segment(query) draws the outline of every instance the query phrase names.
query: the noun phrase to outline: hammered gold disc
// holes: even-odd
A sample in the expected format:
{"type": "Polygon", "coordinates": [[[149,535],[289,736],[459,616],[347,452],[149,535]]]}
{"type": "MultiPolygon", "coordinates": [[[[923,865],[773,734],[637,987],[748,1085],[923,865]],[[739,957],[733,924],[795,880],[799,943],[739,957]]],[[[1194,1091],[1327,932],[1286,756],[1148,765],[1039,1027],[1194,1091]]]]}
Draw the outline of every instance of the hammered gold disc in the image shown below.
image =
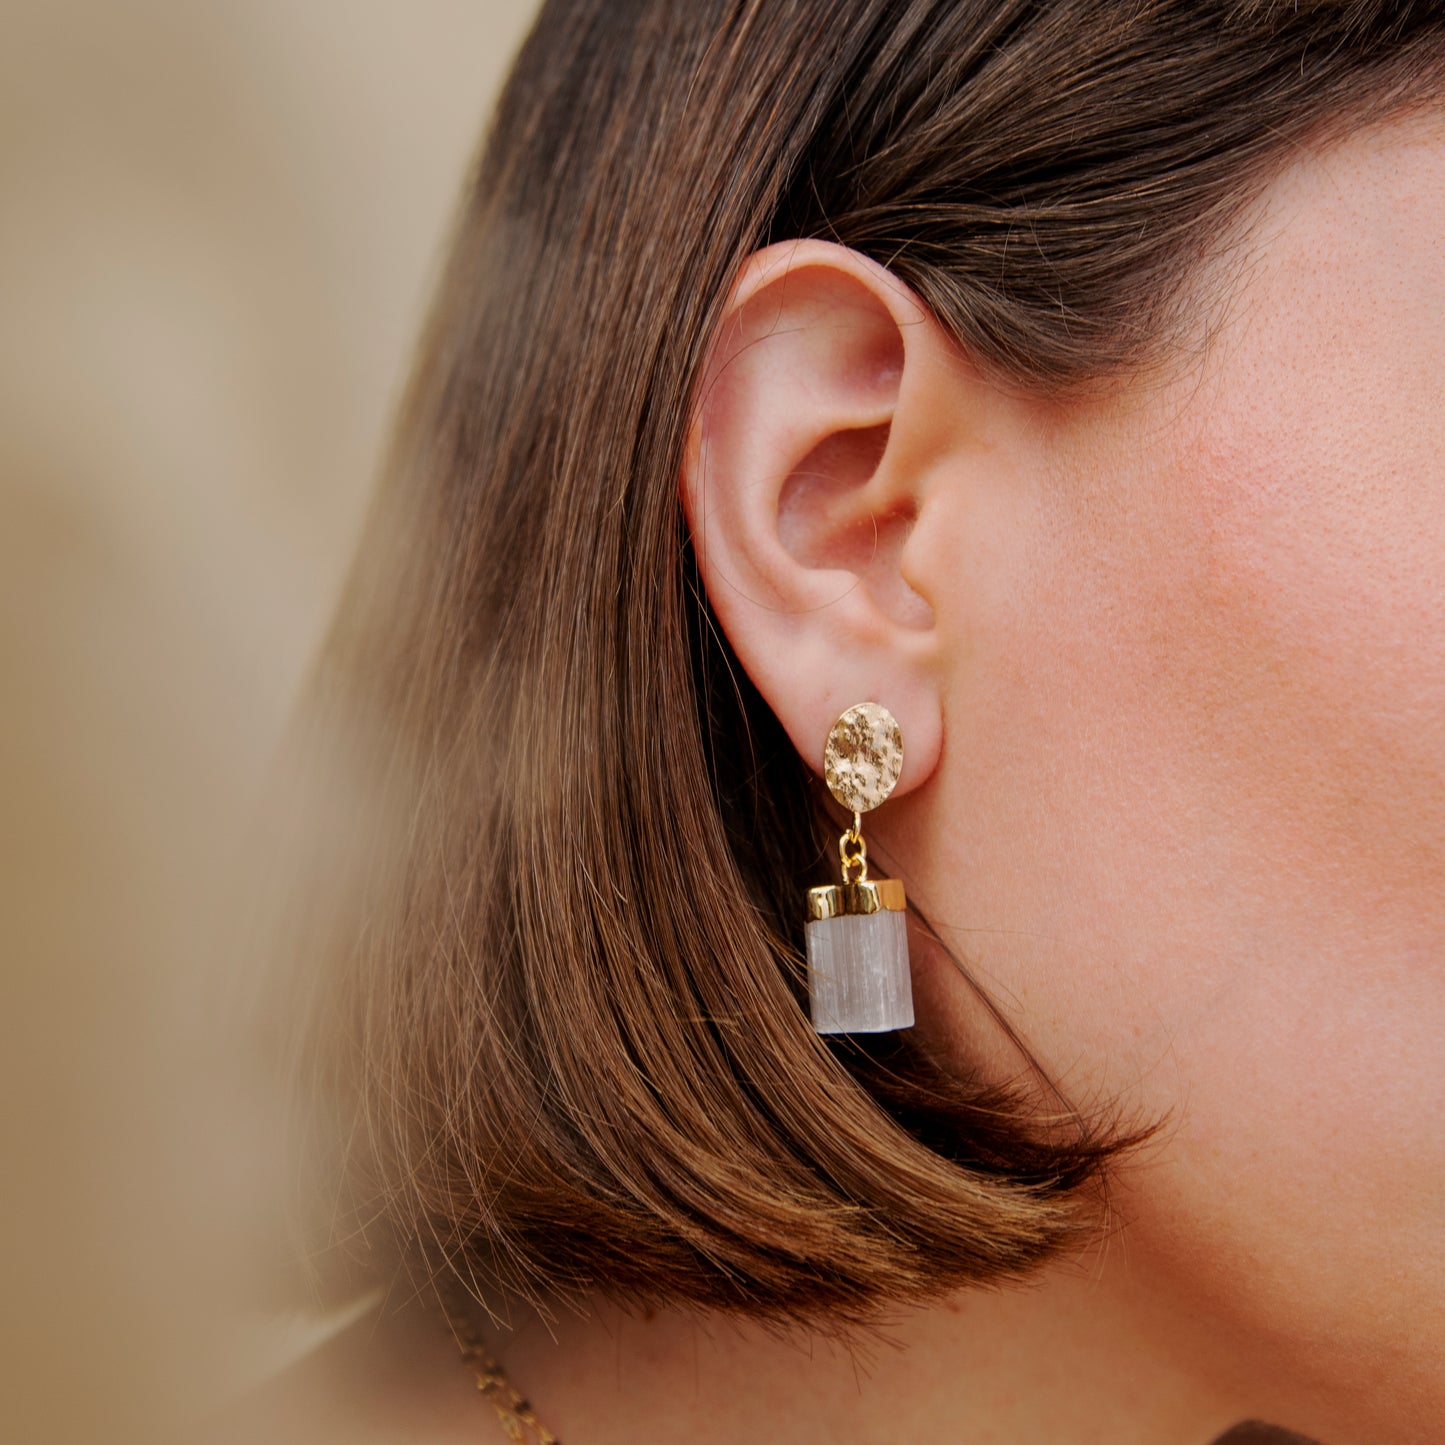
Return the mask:
{"type": "Polygon", "coordinates": [[[834,725],[825,744],[824,773],[829,792],[851,812],[862,813],[877,807],[889,796],[900,776],[903,759],[901,731],[894,716],[881,704],[868,702],[855,705],[846,710],[834,725]]]}

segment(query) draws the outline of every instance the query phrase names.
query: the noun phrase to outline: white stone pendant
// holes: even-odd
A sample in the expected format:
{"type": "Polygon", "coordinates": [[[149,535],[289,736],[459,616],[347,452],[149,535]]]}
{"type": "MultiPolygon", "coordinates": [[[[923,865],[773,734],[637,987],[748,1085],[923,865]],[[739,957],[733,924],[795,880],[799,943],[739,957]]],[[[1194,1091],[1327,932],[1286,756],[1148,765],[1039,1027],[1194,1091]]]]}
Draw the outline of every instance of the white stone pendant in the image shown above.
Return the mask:
{"type": "Polygon", "coordinates": [[[806,934],[812,1024],[819,1034],[878,1032],[911,1027],[914,1022],[903,885],[890,879],[811,889],[806,934]]]}
{"type": "Polygon", "coordinates": [[[896,879],[870,880],[860,815],[881,803],[893,789],[902,770],[902,739],[896,719],[878,703],[863,703],[850,708],[836,721],[825,746],[824,775],[832,795],[853,813],[853,825],[839,840],[842,883],[809,889],[806,932],[811,1016],[814,1028],[821,1034],[879,1032],[911,1027],[914,1021],[906,928],[906,900],[902,883],[896,879]]]}

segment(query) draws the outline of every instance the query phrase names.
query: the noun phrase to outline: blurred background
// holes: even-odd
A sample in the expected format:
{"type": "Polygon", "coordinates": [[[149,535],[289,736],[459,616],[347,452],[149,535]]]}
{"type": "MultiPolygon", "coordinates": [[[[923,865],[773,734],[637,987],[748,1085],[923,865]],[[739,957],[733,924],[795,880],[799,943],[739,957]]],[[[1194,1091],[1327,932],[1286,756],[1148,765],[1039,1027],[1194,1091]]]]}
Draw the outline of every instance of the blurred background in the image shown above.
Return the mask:
{"type": "Polygon", "coordinates": [[[25,0],[8,6],[0,65],[0,414],[0,937],[0,1143],[0,1349],[6,1437],[20,1442],[152,1441],[223,1394],[248,1387],[308,1342],[301,1324],[265,1310],[276,1243],[277,1151],[264,1120],[268,1081],[231,1028],[246,996],[233,936],[255,811],[290,707],[342,580],[459,188],[499,81],[535,7],[521,0],[410,0],[406,5],[274,0],[208,7],[174,0],[25,0]]]}

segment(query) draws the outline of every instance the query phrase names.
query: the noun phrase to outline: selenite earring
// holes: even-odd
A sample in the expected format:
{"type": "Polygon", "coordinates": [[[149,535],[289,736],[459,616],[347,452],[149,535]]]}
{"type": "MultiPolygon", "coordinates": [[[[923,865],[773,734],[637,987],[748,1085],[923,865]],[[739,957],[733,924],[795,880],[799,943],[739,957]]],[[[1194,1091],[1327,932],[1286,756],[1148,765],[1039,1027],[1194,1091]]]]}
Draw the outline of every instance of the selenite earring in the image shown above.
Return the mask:
{"type": "Polygon", "coordinates": [[[806,934],[812,1024],[819,1034],[879,1032],[911,1027],[914,1021],[905,916],[905,890],[899,879],[868,879],[867,849],[861,834],[861,815],[885,801],[900,776],[903,758],[901,731],[894,716],[878,703],[861,703],[846,710],[832,727],[825,746],[824,771],[829,792],[854,815],[852,825],[839,839],[842,883],[808,890],[806,934]]]}

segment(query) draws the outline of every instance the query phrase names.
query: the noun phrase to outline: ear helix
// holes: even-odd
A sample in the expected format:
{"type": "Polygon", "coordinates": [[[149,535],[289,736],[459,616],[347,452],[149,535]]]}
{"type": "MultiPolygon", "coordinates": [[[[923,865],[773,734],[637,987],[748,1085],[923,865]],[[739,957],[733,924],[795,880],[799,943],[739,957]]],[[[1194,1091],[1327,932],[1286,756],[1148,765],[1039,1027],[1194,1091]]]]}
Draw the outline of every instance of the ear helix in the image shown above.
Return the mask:
{"type": "Polygon", "coordinates": [[[860,816],[885,801],[899,779],[903,758],[901,731],[893,715],[878,703],[861,703],[846,710],[832,727],[825,746],[824,775],[831,794],[854,815],[852,825],[838,840],[842,883],[808,890],[806,934],[812,1024],[819,1034],[880,1032],[911,1027],[914,1021],[906,928],[904,887],[898,879],[870,879],[860,816]]]}

